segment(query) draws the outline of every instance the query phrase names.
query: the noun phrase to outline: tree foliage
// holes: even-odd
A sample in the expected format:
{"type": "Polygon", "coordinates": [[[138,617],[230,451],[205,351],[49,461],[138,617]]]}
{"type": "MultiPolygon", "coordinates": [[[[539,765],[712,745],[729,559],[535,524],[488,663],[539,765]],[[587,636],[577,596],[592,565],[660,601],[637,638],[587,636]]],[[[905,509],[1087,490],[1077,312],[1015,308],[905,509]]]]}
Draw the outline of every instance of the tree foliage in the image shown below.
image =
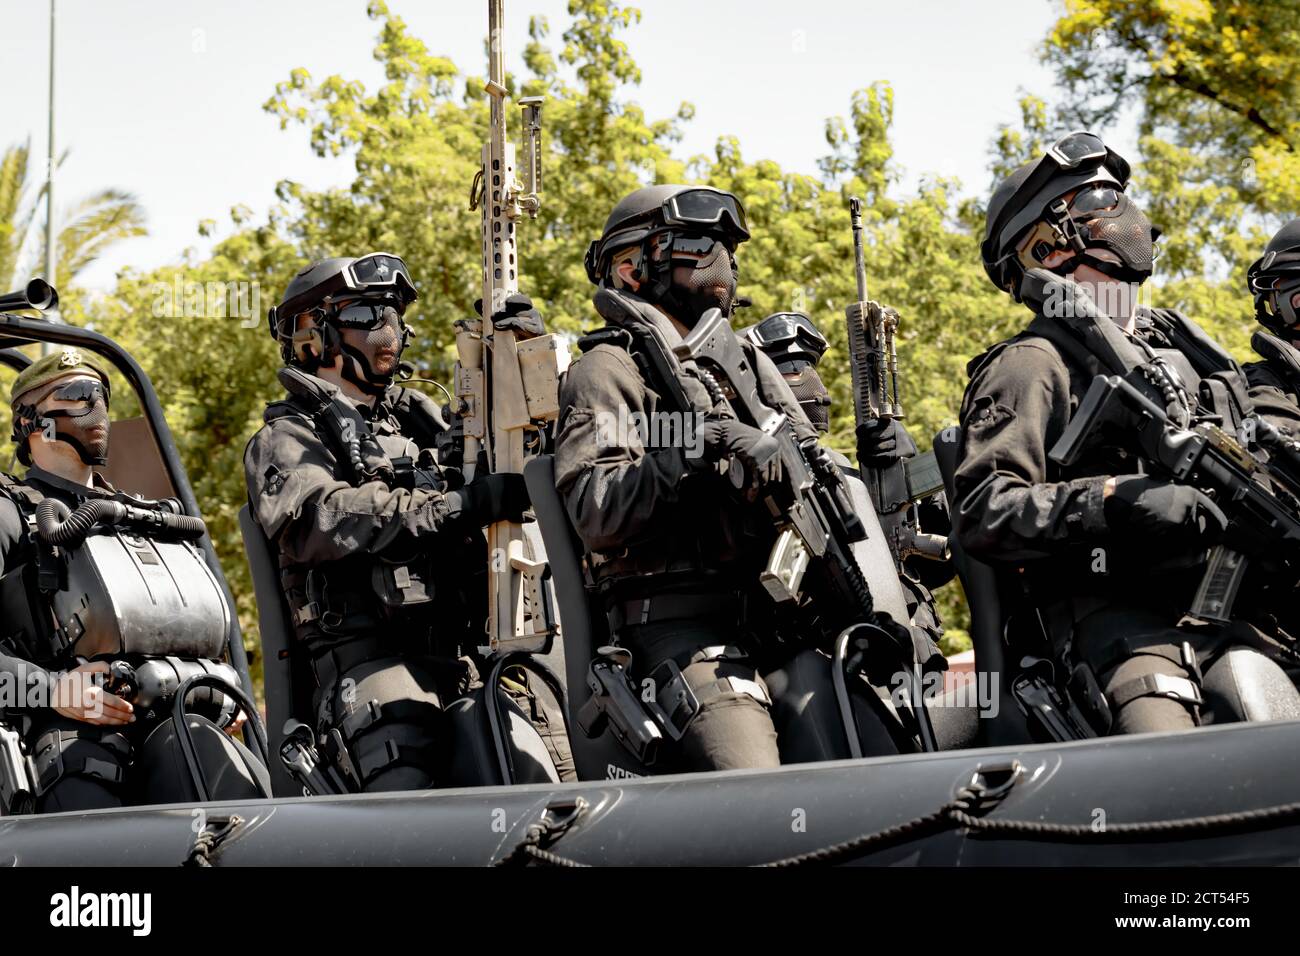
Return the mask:
{"type": "MultiPolygon", "coordinates": [[[[545,182],[540,218],[520,225],[522,287],[539,303],[551,327],[572,334],[597,324],[581,260],[615,202],[640,184],[701,181],[735,192],[747,206],[753,239],[740,248],[741,293],[754,301],[742,324],[783,308],[808,311],[832,342],[821,369],[835,399],[831,442],[848,451],[853,427],[842,308],[856,296],[847,199],[864,197],[869,295],[901,310],[899,353],[908,423],[921,445],[955,419],[969,358],[1024,326],[1029,315],[990,285],[978,258],[986,183],[972,199],[955,180],[930,177],[904,192],[890,141],[895,97],[885,82],[847,93],[847,114],[825,122],[827,151],[813,174],[788,171],[769,160],[746,156],[737,137],[721,134],[709,154],[683,158],[676,149],[694,108],[683,102],[670,117],[649,118],[634,97],[643,76],[624,39],[641,14],[608,0],[570,0],[568,27],[556,38],[544,18],[532,18],[522,74],[506,77],[511,96],[546,96],[545,182]]],[[[379,0],[367,7],[379,33],[374,53],[385,79],[375,90],[341,74],[318,78],[299,68],[277,85],[264,108],[319,156],[350,155],[356,172],[346,187],[318,191],[284,180],[263,219],[238,206],[225,226],[206,221],[200,231],[221,237],[212,253],[149,272],[124,271],[111,297],[94,305],[93,323],[131,349],[154,378],[235,593],[251,646],[257,620],[235,517],[246,496],[240,457],[267,401],[278,396],[278,357],[262,318],[297,269],[312,258],[387,249],[404,256],[422,293],[408,315],[419,335],[408,355],[426,375],[446,382],[454,360],[453,321],[469,314],[480,290],[478,216],[466,207],[489,115],[481,75],[435,53],[379,0]],[[261,293],[257,310],[226,297],[165,291],[220,288],[241,282],[261,293]]],[[[1294,0],[1260,4],[1070,0],[1043,48],[1065,91],[1057,103],[1026,95],[1019,123],[991,132],[990,171],[993,181],[1040,152],[1054,137],[1080,123],[1102,128],[1128,106],[1140,108],[1143,135],[1134,190],[1165,233],[1159,274],[1161,303],[1185,308],[1245,356],[1250,310],[1239,280],[1271,217],[1295,206],[1297,116],[1294,0]],[[1251,184],[1242,180],[1242,158],[1252,159],[1251,184]]],[[[961,645],[967,615],[955,584],[940,594],[954,649],[961,645]]],[[[0,213],[8,208],[18,161],[11,152],[0,165],[0,213]]],[[[85,302],[72,302],[70,319],[92,321],[85,302]]]]}

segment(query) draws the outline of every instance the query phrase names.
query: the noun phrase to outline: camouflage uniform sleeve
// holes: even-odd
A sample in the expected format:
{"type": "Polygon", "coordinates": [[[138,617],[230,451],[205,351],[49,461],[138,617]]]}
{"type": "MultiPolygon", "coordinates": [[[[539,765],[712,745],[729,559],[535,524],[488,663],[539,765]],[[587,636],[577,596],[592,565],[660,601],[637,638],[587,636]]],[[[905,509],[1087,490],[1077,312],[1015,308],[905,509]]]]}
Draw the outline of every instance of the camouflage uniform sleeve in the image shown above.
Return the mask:
{"type": "Polygon", "coordinates": [[[645,449],[638,429],[628,426],[629,415],[647,409],[646,389],[630,357],[614,347],[598,346],[577,359],[567,372],[561,392],[561,413],[555,453],[556,483],[570,517],[585,545],[593,551],[616,551],[646,529],[668,518],[679,496],[680,484],[692,468],[683,448],[645,449]]]}
{"type": "Polygon", "coordinates": [[[1044,345],[1029,341],[1009,345],[974,375],[963,400],[961,446],[954,481],[957,500],[952,509],[952,522],[963,547],[973,556],[986,560],[1017,562],[1050,555],[1063,546],[1106,533],[1102,491],[1105,475],[1062,481],[1050,481],[1047,451],[1063,432],[1071,413],[1068,371],[1058,356],[1044,345]]]}
{"type": "Polygon", "coordinates": [[[336,459],[307,421],[291,417],[278,419],[262,428],[250,442],[245,454],[245,468],[251,503],[257,521],[286,558],[296,563],[311,564],[341,559],[357,553],[382,550],[404,531],[416,536],[432,534],[459,516],[459,498],[433,491],[394,489],[376,480],[354,486],[339,478],[336,459]]]}

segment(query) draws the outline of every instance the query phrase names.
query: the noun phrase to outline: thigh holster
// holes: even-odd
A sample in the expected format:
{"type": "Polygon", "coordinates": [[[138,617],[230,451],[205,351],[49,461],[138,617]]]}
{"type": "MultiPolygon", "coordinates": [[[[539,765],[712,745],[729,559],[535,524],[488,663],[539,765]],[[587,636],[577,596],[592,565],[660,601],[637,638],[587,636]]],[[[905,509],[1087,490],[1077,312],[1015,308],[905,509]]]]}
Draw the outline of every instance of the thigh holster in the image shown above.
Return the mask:
{"type": "Polygon", "coordinates": [[[94,778],[111,787],[120,787],[125,781],[126,769],[131,757],[131,748],[125,736],[119,733],[98,731],[92,728],[83,729],[51,729],[39,734],[33,748],[33,759],[37,796],[46,793],[60,781],[73,775],[94,778]]]}

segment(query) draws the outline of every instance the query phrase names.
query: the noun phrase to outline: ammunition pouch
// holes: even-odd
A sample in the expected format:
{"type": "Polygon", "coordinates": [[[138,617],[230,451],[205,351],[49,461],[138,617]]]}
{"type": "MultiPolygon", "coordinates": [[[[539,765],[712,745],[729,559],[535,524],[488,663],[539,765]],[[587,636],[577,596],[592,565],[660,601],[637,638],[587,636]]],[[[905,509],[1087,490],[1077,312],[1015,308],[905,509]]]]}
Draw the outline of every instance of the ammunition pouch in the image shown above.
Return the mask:
{"type": "Polygon", "coordinates": [[[311,568],[306,572],[301,601],[291,601],[293,623],[299,627],[310,626],[331,637],[345,637],[372,633],[406,613],[431,606],[436,593],[427,561],[419,558],[405,563],[375,557],[367,573],[354,565],[346,570],[340,566],[311,568]]]}

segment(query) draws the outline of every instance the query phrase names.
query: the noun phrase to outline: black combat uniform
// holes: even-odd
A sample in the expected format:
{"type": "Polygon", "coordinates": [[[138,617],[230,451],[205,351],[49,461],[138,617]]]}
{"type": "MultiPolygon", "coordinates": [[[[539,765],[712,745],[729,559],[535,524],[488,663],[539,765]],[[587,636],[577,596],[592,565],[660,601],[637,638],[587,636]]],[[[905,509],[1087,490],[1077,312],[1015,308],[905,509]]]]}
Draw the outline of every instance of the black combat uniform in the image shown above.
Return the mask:
{"type": "Polygon", "coordinates": [[[1262,359],[1243,366],[1251,387],[1251,397],[1259,414],[1294,438],[1300,439],[1300,350],[1291,342],[1279,336],[1260,330],[1252,335],[1252,348],[1262,359]]]}
{"type": "MultiPolygon", "coordinates": [[[[1142,465],[1122,430],[1070,467],[1061,467],[1047,457],[1101,367],[1053,321],[1040,315],[1020,334],[971,361],[968,369],[971,379],[961,407],[962,443],[954,482],[958,501],[953,520],[964,547],[972,556],[997,565],[1015,565],[1030,609],[1037,611],[1061,660],[1087,665],[1100,683],[1114,718],[1112,733],[1181,729],[1197,724],[1201,698],[1224,720],[1241,711],[1240,688],[1216,667],[1233,645],[1268,646],[1262,635],[1243,621],[1224,627],[1188,624],[1178,627],[1203,571],[1206,545],[1186,540],[1167,546],[1125,527],[1103,496],[1108,476],[1141,473],[1142,465]]],[[[1191,357],[1175,348],[1172,314],[1140,311],[1134,338],[1147,344],[1176,370],[1191,394],[1208,369],[1193,367],[1191,357]]],[[[1218,409],[1231,429],[1249,409],[1245,385],[1238,375],[1235,388],[1222,390],[1228,407],[1218,409]]]]}
{"type": "MultiPolygon", "coordinates": [[[[292,610],[299,653],[308,655],[317,683],[313,703],[318,732],[340,743],[366,790],[417,789],[437,784],[446,772],[451,748],[443,709],[479,683],[473,654],[485,631],[487,550],[480,526],[460,514],[458,496],[448,496],[448,476],[425,450],[433,449],[446,427],[434,402],[421,392],[393,386],[372,405],[347,399],[335,385],[288,366],[279,374],[289,396],[267,407],[264,426],[246,447],[245,468],[254,516],[279,553],[282,585],[292,610]],[[346,444],[344,429],[356,438],[346,444]]],[[[559,768],[571,762],[560,716],[553,712],[538,722],[559,768]]]]}
{"type": "MultiPolygon", "coordinates": [[[[658,334],[670,343],[679,337],[660,312],[632,293],[602,287],[594,299],[597,310],[614,330],[630,329],[633,334],[597,335],[568,371],[559,397],[562,410],[556,448],[556,483],[587,552],[591,576],[602,597],[618,643],[634,653],[633,676],[638,682],[657,671],[665,660],[675,662],[700,701],[700,710],[683,741],[683,759],[689,770],[774,766],[780,762],[775,729],[768,711],[771,701],[754,655],[753,628],[747,608],[755,598],[752,589],[772,543],[771,525],[750,514],[718,469],[679,439],[660,446],[645,443],[636,428],[620,432],[619,423],[637,415],[650,422],[664,409],[660,394],[642,375],[633,356],[636,335],[658,334]]],[[[801,440],[816,435],[771,362],[742,339],[759,372],[765,400],[786,413],[801,440]]],[[[687,378],[699,407],[715,407],[703,383],[687,378]]]]}

